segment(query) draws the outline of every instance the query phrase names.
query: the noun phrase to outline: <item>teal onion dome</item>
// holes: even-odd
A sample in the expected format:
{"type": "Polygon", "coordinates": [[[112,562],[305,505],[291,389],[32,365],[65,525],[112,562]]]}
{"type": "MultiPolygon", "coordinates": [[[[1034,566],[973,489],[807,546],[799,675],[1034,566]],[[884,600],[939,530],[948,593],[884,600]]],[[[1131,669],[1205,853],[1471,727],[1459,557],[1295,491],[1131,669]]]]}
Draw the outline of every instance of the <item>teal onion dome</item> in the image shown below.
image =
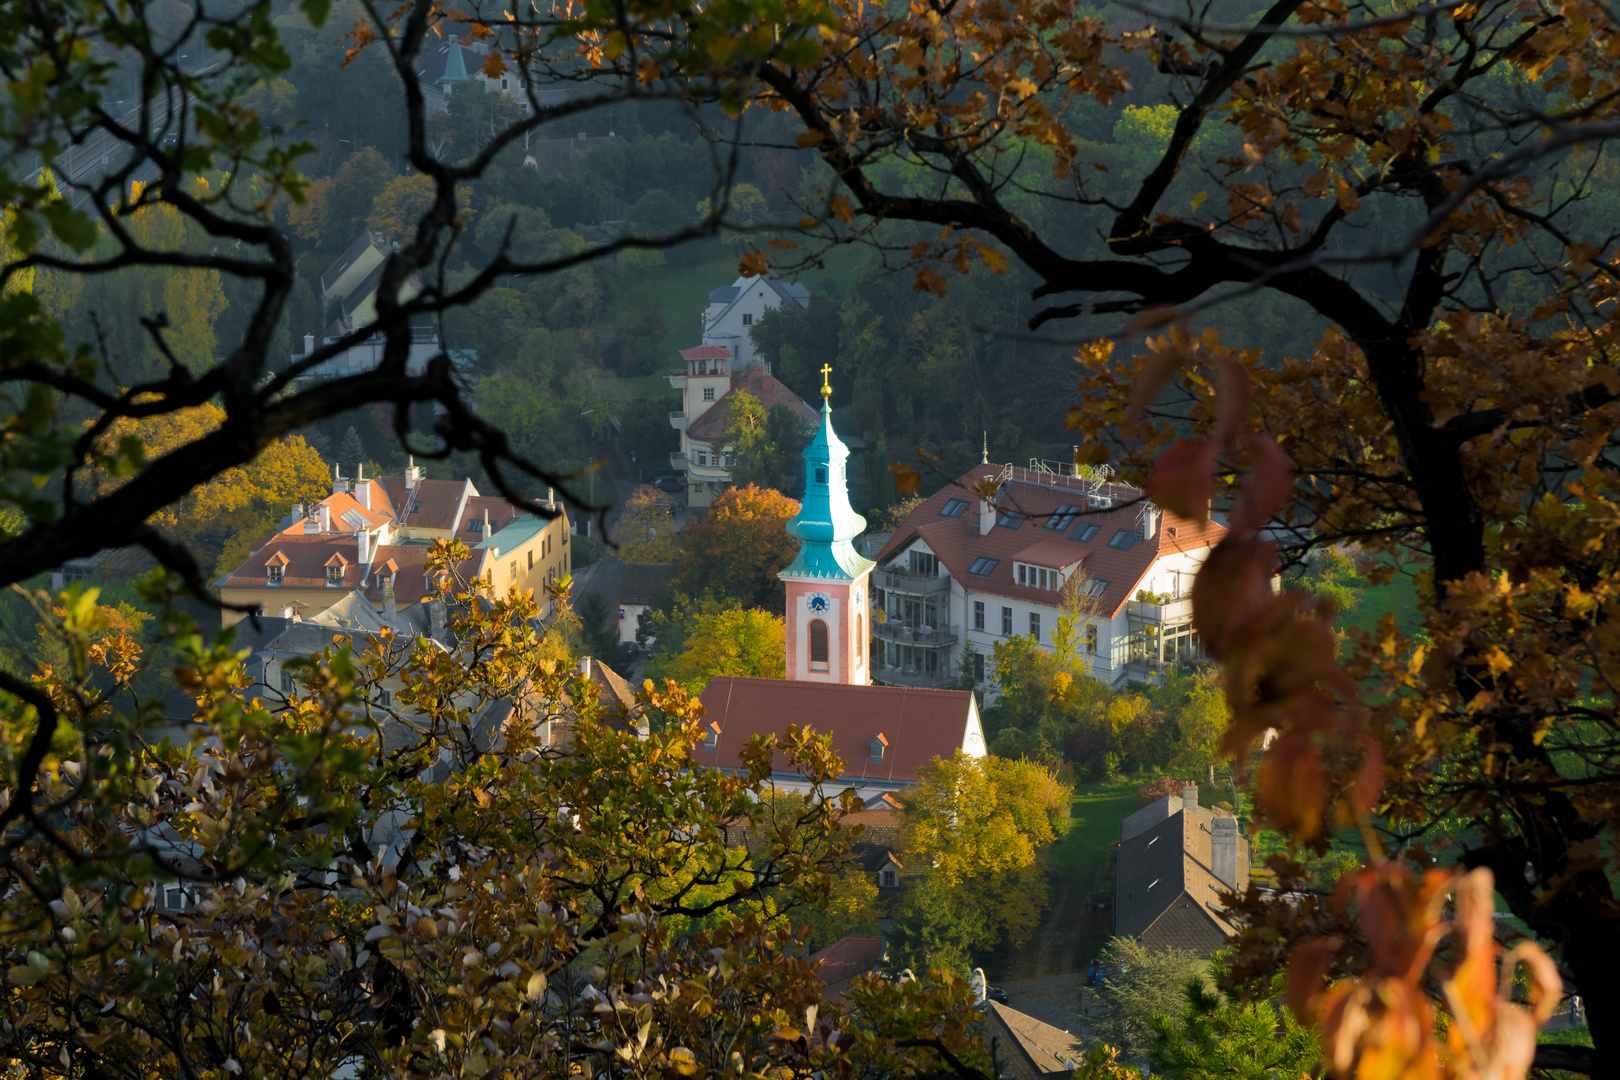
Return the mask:
{"type": "Polygon", "coordinates": [[[784,578],[816,578],[853,579],[866,573],[876,564],[855,552],[851,541],[865,530],[866,519],[853,511],[848,500],[846,467],[849,451],[833,430],[828,387],[824,387],[824,403],[819,431],[803,452],[806,470],[805,494],[799,514],[787,524],[787,532],[802,542],[798,557],[778,575],[784,578]]]}

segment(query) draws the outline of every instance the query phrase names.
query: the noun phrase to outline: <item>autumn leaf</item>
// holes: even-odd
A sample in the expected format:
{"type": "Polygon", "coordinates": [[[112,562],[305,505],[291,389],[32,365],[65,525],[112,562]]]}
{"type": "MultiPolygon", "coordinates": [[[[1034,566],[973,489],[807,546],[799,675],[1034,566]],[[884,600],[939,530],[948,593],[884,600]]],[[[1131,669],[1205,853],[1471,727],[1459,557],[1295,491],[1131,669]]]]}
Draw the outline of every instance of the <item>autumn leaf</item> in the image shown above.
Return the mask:
{"type": "Polygon", "coordinates": [[[1178,443],[1163,454],[1155,466],[1150,489],[1155,502],[1177,516],[1204,521],[1208,516],[1215,487],[1214,467],[1217,447],[1211,440],[1188,440],[1178,443]]]}
{"type": "Polygon", "coordinates": [[[943,275],[930,267],[923,267],[918,269],[914,281],[913,290],[929,292],[938,297],[944,297],[948,291],[948,286],[943,275]]]}
{"type": "Polygon", "coordinates": [[[756,249],[744,255],[739,263],[739,274],[744,277],[758,277],[767,276],[771,272],[768,260],[765,254],[756,249]]]}
{"type": "Polygon", "coordinates": [[[916,469],[902,462],[897,461],[889,464],[887,468],[895,477],[895,488],[898,494],[909,497],[918,493],[920,487],[921,475],[916,469]]]}

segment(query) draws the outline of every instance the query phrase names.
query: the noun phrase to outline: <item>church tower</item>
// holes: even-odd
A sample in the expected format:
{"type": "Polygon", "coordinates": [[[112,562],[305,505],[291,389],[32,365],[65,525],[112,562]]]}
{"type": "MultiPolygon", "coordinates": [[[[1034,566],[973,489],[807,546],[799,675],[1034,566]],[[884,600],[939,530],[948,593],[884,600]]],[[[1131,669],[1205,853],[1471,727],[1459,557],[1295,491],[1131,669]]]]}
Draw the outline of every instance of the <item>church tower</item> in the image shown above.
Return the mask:
{"type": "Polygon", "coordinates": [[[788,532],[802,542],[798,556],[779,575],[786,585],[786,679],[865,685],[870,683],[869,636],[870,632],[869,575],[875,564],[857,553],[850,542],[865,529],[865,519],[851,510],[846,485],[847,448],[833,431],[830,407],[829,366],[824,365],[822,421],[816,436],[803,453],[806,463],[805,495],[800,512],[787,526],[788,532]]]}

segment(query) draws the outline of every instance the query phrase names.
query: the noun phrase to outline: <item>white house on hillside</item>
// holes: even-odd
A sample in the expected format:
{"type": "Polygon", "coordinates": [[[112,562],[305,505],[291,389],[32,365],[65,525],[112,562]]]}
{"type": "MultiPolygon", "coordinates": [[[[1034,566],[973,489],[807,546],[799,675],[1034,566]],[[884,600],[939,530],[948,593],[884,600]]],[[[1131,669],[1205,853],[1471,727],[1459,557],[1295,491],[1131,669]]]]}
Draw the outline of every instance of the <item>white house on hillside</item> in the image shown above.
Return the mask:
{"type": "Polygon", "coordinates": [[[701,315],[703,346],[728,348],[738,371],[756,361],[757,352],[750,338],[751,329],[767,311],[777,310],[785,304],[792,310],[808,310],[811,292],[804,285],[785,281],[773,275],[760,277],[739,277],[732,286],[714,289],[709,296],[709,303],[701,315]]]}
{"type": "Polygon", "coordinates": [[[1028,469],[986,462],[916,507],[879,553],[872,579],[873,680],[898,685],[937,687],[956,684],[964,651],[979,683],[996,642],[1027,634],[1051,650],[1058,625],[1062,589],[1076,575],[1083,575],[1086,615],[1079,624],[1079,650],[1093,677],[1115,685],[1129,678],[1145,679],[1172,665],[1202,657],[1202,647],[1192,626],[1191,587],[1195,573],[1226,530],[1216,522],[1180,519],[1145,501],[1140,489],[1108,482],[1106,471],[1085,478],[1035,461],[1028,469]],[[996,507],[973,494],[973,485],[989,481],[997,487],[996,507]]]}

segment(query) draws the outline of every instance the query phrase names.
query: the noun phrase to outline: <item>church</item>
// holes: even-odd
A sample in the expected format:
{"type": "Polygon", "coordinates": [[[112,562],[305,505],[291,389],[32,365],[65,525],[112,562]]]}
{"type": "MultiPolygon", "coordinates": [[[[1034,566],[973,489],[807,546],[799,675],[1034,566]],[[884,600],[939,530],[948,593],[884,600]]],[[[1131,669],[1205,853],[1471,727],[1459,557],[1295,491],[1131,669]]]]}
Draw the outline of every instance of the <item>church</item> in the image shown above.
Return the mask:
{"type": "MultiPolygon", "coordinates": [[[[831,425],[829,368],[824,366],[823,405],[817,434],[805,450],[806,488],[800,511],[787,528],[800,543],[799,555],[779,574],[786,586],[786,680],[717,677],[702,691],[706,735],[693,754],[699,762],[719,768],[737,768],[741,751],[753,735],[780,735],[792,724],[832,736],[832,748],[846,765],[837,787],[850,787],[870,806],[917,782],[919,770],[935,757],[949,758],[959,749],[973,756],[985,756],[986,745],[975,696],[969,691],[871,685],[871,562],[856,551],[852,543],[865,529],[865,520],[850,507],[846,481],[847,450],[831,425]]],[[[779,753],[773,782],[780,788],[803,791],[808,784],[779,753]]]]}

